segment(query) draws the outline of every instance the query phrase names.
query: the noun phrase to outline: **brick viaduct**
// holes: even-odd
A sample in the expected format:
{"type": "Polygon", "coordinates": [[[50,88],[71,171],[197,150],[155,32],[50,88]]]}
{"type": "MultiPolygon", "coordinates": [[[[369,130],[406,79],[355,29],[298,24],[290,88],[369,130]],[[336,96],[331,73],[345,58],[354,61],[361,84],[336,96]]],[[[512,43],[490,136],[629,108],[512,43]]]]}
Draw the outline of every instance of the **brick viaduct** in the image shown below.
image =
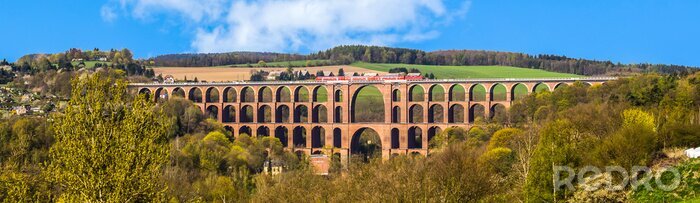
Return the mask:
{"type": "Polygon", "coordinates": [[[257,82],[193,83],[134,83],[129,85],[132,90],[155,96],[156,101],[178,96],[190,99],[206,113],[224,124],[225,128],[235,134],[246,133],[252,136],[274,136],[280,139],[285,147],[297,153],[320,153],[329,150],[335,155],[339,155],[344,159],[355,150],[360,132],[369,129],[376,131],[379,136],[382,157],[386,159],[393,155],[414,153],[427,154],[429,139],[442,130],[454,126],[469,128],[477,116],[491,116],[510,107],[514,99],[540,89],[553,90],[563,85],[570,85],[578,81],[588,85],[597,85],[617,78],[603,77],[593,78],[519,79],[474,79],[399,81],[335,81],[331,82],[305,81],[283,82],[279,81],[257,82]],[[354,102],[360,90],[369,87],[375,87],[383,96],[384,122],[360,122],[355,118],[354,114],[368,109],[354,109],[354,102]],[[495,96],[496,88],[505,89],[505,94],[495,96]],[[516,88],[527,92],[516,94],[516,88]]]}

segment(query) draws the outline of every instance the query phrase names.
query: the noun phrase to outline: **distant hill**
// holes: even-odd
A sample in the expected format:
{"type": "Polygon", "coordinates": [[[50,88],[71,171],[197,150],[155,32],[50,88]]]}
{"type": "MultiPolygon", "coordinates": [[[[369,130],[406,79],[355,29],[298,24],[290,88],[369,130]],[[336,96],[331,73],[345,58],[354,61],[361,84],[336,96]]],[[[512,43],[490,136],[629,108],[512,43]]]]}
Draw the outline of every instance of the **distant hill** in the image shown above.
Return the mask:
{"type": "Polygon", "coordinates": [[[430,52],[414,49],[356,45],[345,45],[335,47],[328,50],[306,55],[277,53],[251,52],[211,53],[203,54],[173,54],[158,56],[148,60],[153,60],[156,66],[198,67],[205,66],[219,66],[237,64],[253,64],[260,61],[271,62],[278,62],[308,60],[327,60],[329,65],[351,64],[355,62],[382,63],[388,64],[393,63],[424,65],[475,66],[507,66],[538,69],[555,72],[582,75],[626,75],[638,73],[657,72],[655,73],[685,75],[698,71],[698,67],[693,67],[678,65],[656,64],[624,64],[605,61],[571,58],[564,56],[542,54],[538,55],[532,55],[521,53],[472,50],[445,50],[430,52]]]}

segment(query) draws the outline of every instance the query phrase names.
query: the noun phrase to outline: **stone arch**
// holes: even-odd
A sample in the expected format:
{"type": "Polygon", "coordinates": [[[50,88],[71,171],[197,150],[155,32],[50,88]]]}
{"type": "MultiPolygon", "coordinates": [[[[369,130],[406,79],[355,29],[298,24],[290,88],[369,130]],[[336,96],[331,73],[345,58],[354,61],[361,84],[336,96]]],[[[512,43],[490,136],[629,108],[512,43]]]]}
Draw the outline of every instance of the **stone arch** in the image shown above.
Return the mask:
{"type": "Polygon", "coordinates": [[[328,117],[327,119],[328,114],[327,109],[324,105],[317,105],[312,111],[312,122],[315,123],[324,123],[328,122],[328,117]]]}
{"type": "Polygon", "coordinates": [[[412,126],[414,127],[410,127],[408,131],[408,139],[407,141],[409,150],[410,149],[418,149],[422,148],[422,130],[421,128],[417,126],[412,126]]]}
{"type": "Polygon", "coordinates": [[[409,123],[422,123],[423,121],[423,106],[418,104],[415,104],[409,108],[409,116],[408,114],[409,123]]]}
{"type": "Polygon", "coordinates": [[[291,92],[289,88],[285,86],[279,86],[281,87],[277,88],[276,97],[276,101],[279,102],[291,102],[291,92]]]}
{"type": "Polygon", "coordinates": [[[261,126],[259,127],[258,127],[256,135],[258,137],[266,137],[270,136],[270,131],[268,127],[266,126],[261,126]]]}
{"type": "Polygon", "coordinates": [[[185,98],[185,93],[184,89],[180,88],[181,87],[177,87],[173,89],[172,93],[173,97],[176,97],[185,98]]]}
{"type": "Polygon", "coordinates": [[[255,93],[253,88],[251,87],[243,87],[240,92],[240,101],[243,102],[255,102],[255,93]]]}
{"type": "Polygon", "coordinates": [[[526,97],[529,93],[529,91],[527,85],[521,83],[517,83],[513,85],[511,89],[511,101],[516,101],[514,100],[520,99],[526,97]]]}
{"type": "Polygon", "coordinates": [[[341,106],[337,106],[335,107],[334,116],[334,122],[337,123],[343,123],[342,111],[342,107],[341,106]]]}
{"type": "Polygon", "coordinates": [[[246,126],[241,126],[243,127],[240,127],[239,131],[239,135],[244,134],[249,135],[247,136],[252,136],[252,129],[250,127],[246,126]]]}
{"type": "Polygon", "coordinates": [[[455,104],[451,106],[448,111],[448,123],[464,123],[464,116],[465,111],[464,107],[460,104],[455,104]]]}
{"type": "Polygon", "coordinates": [[[296,102],[309,102],[309,93],[308,89],[304,86],[299,86],[295,89],[294,94],[295,103],[296,102]]]}
{"type": "Polygon", "coordinates": [[[443,86],[439,84],[433,84],[429,89],[429,101],[438,102],[446,101],[445,100],[445,90],[443,86]]]}
{"type": "Polygon", "coordinates": [[[147,97],[145,98],[151,99],[151,90],[147,88],[143,88],[139,90],[139,94],[143,94],[147,97]]]}
{"type": "Polygon", "coordinates": [[[189,90],[189,100],[190,100],[196,103],[200,103],[204,100],[202,100],[203,95],[201,89],[197,87],[194,87],[189,90]]]}
{"type": "Polygon", "coordinates": [[[392,92],[392,101],[395,102],[400,102],[401,100],[401,93],[399,89],[394,89],[392,92]]]}
{"type": "Polygon", "coordinates": [[[235,107],[231,105],[228,105],[224,107],[222,114],[222,121],[225,122],[235,122],[236,120],[236,109],[235,107]]]}
{"type": "Polygon", "coordinates": [[[430,106],[428,114],[428,123],[443,123],[444,121],[444,110],[443,106],[438,104],[433,104],[435,105],[430,106]]]}
{"type": "Polygon", "coordinates": [[[392,128],[391,133],[391,148],[394,149],[399,149],[400,147],[400,140],[399,129],[395,128],[392,128]]]}
{"type": "Polygon", "coordinates": [[[343,95],[341,90],[336,90],[335,93],[334,98],[336,103],[337,102],[342,102],[343,100],[343,95]]]}
{"type": "Polygon", "coordinates": [[[392,123],[400,123],[401,121],[401,108],[398,106],[394,106],[392,109],[392,123]]]}
{"type": "Polygon", "coordinates": [[[532,87],[532,91],[530,92],[537,93],[544,91],[551,91],[551,89],[548,84],[542,83],[537,83],[532,87]]]}
{"type": "Polygon", "coordinates": [[[382,150],[382,146],[381,139],[378,133],[373,129],[368,127],[364,127],[359,129],[353,134],[350,145],[350,153],[355,156],[361,156],[360,159],[366,162],[372,158],[381,157],[382,150]]]}
{"type": "Polygon", "coordinates": [[[568,87],[569,85],[568,83],[562,82],[557,84],[556,84],[554,88],[555,91],[558,89],[565,87],[568,87]]]}
{"type": "Polygon", "coordinates": [[[207,112],[207,116],[211,118],[218,119],[219,115],[218,114],[219,110],[218,106],[212,105],[211,105],[206,108],[207,112]]]}
{"type": "Polygon", "coordinates": [[[485,108],[483,105],[479,104],[474,104],[470,107],[469,112],[469,123],[474,123],[475,120],[476,122],[476,118],[479,117],[483,119],[484,117],[485,119],[485,108]]]}
{"type": "Polygon", "coordinates": [[[465,101],[466,97],[466,91],[464,87],[462,85],[458,84],[455,84],[451,86],[449,90],[449,101],[465,101]]]}
{"type": "Polygon", "coordinates": [[[508,97],[507,90],[506,86],[500,83],[496,83],[492,85],[489,91],[491,101],[507,101],[508,97]]]}
{"type": "Polygon", "coordinates": [[[249,105],[246,105],[242,107],[241,106],[239,122],[240,121],[242,123],[249,123],[254,122],[254,115],[253,115],[255,111],[253,107],[249,105]]]}
{"type": "Polygon", "coordinates": [[[408,98],[410,102],[420,102],[425,101],[424,94],[425,96],[425,92],[422,86],[420,85],[414,85],[409,88],[408,98]]]}
{"type": "Polygon", "coordinates": [[[214,87],[209,87],[206,91],[206,102],[210,103],[218,103],[219,101],[219,92],[218,88],[214,87]]]}
{"type": "Polygon", "coordinates": [[[296,148],[306,148],[306,130],[305,128],[301,126],[298,126],[294,128],[293,133],[293,146],[296,148]]]}
{"type": "Polygon", "coordinates": [[[313,148],[322,148],[325,144],[325,130],[323,127],[317,126],[312,129],[311,146],[313,148]]]}
{"type": "Polygon", "coordinates": [[[157,88],[155,92],[155,100],[156,102],[163,101],[167,101],[169,97],[168,90],[164,88],[157,88]]]}
{"type": "Polygon", "coordinates": [[[384,96],[380,90],[376,87],[371,85],[366,85],[357,89],[353,95],[350,112],[351,118],[351,122],[355,123],[358,122],[384,122],[385,118],[384,99],[383,101],[384,96]]]}
{"type": "Polygon", "coordinates": [[[442,130],[441,128],[437,126],[433,126],[428,129],[428,143],[430,143],[433,138],[441,132],[442,132],[442,130]]]}
{"type": "Polygon", "coordinates": [[[261,87],[258,92],[258,102],[268,103],[273,101],[272,91],[270,87],[264,86],[265,87],[261,87]]]}
{"type": "Polygon", "coordinates": [[[232,137],[229,137],[230,142],[231,141],[235,140],[235,136],[236,138],[235,134],[234,129],[232,126],[225,125],[227,126],[224,126],[224,129],[229,132],[230,132],[231,136],[232,137]]]}
{"type": "Polygon", "coordinates": [[[268,105],[263,105],[258,108],[258,113],[257,117],[258,123],[271,123],[272,121],[272,110],[270,106],[268,105]]]}
{"type": "Polygon", "coordinates": [[[290,114],[290,110],[288,106],[284,105],[281,105],[277,107],[276,114],[275,118],[276,116],[275,122],[278,123],[289,123],[290,114]]]}
{"type": "Polygon", "coordinates": [[[304,123],[308,122],[308,107],[307,107],[304,105],[299,105],[295,108],[294,117],[294,122],[297,123],[304,123]]]}
{"type": "Polygon", "coordinates": [[[342,132],[340,128],[335,128],[333,131],[333,147],[336,148],[341,148],[342,146],[342,132]]]}
{"type": "Polygon", "coordinates": [[[287,128],[283,126],[280,126],[275,129],[275,137],[281,141],[283,147],[288,147],[288,130],[287,128]]]}
{"type": "Polygon", "coordinates": [[[312,96],[313,96],[313,102],[327,102],[328,94],[326,87],[322,86],[318,86],[314,88],[312,96]]]}
{"type": "Polygon", "coordinates": [[[506,108],[503,104],[497,103],[495,104],[493,104],[490,108],[489,114],[489,118],[498,121],[504,121],[506,118],[506,108]]]}
{"type": "Polygon", "coordinates": [[[469,92],[470,101],[480,102],[482,101],[486,101],[486,88],[481,84],[475,84],[470,87],[469,92]]]}
{"type": "Polygon", "coordinates": [[[236,102],[237,100],[236,89],[232,87],[225,87],[223,93],[223,102],[236,102]]]}

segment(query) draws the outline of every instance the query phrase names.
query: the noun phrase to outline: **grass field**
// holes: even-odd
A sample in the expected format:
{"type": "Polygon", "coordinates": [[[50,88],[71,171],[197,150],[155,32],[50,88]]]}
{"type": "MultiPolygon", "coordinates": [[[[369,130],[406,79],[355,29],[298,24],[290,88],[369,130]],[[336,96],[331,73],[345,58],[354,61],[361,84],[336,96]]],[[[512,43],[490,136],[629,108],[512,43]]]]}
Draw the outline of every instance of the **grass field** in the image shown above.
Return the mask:
{"type": "MultiPolygon", "coordinates": [[[[250,79],[251,71],[263,70],[268,71],[283,71],[287,69],[282,67],[274,68],[260,68],[238,67],[229,67],[219,66],[215,67],[154,67],[155,75],[162,74],[163,76],[172,75],[177,79],[183,79],[186,77],[191,80],[196,77],[200,80],[203,80],[211,82],[218,81],[229,81],[248,80],[250,79]]],[[[313,74],[314,74],[319,70],[337,72],[342,67],[346,74],[351,74],[355,72],[361,73],[368,72],[374,72],[382,74],[387,73],[363,68],[341,65],[343,66],[332,66],[310,67],[298,67],[293,70],[306,70],[313,74]]]]}
{"type": "MultiPolygon", "coordinates": [[[[101,63],[109,65],[111,65],[112,62],[93,61],[84,61],[85,67],[88,68],[94,68],[95,64],[97,63],[101,63]]],[[[71,62],[73,66],[76,66],[80,63],[76,61],[75,62],[71,62]]]]}
{"type": "Polygon", "coordinates": [[[536,69],[521,68],[504,66],[446,66],[424,65],[398,64],[387,64],[371,63],[357,62],[350,65],[352,66],[364,68],[372,70],[387,72],[392,68],[400,67],[411,68],[415,68],[419,70],[423,73],[432,73],[439,79],[477,78],[545,78],[568,77],[582,77],[578,75],[552,72],[536,69]]]}
{"type": "MultiPolygon", "coordinates": [[[[306,66],[308,62],[309,65],[318,64],[321,62],[329,62],[329,60],[298,60],[294,61],[276,62],[266,62],[267,67],[275,67],[280,66],[285,67],[291,64],[293,66],[306,66]]],[[[226,65],[229,67],[248,67],[249,65],[253,67],[259,67],[257,63],[252,63],[250,64],[244,64],[226,65]]]]}

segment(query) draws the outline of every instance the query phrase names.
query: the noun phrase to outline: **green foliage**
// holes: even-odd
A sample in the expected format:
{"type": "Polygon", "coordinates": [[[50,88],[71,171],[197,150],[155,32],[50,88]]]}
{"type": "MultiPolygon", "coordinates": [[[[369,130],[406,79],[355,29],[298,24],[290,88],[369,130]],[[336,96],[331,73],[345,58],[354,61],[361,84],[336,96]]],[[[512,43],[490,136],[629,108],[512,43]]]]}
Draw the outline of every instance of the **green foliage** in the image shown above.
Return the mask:
{"type": "Polygon", "coordinates": [[[599,165],[615,165],[630,169],[634,166],[645,166],[651,162],[652,154],[658,150],[657,139],[657,135],[655,131],[655,123],[651,115],[641,110],[633,109],[623,111],[623,126],[619,131],[604,139],[602,143],[594,150],[598,158],[599,165]]]}
{"type": "Polygon", "coordinates": [[[636,202],[680,202],[684,200],[690,200],[687,202],[694,202],[699,199],[698,194],[700,191],[700,174],[697,172],[700,171],[700,159],[692,159],[675,166],[675,169],[679,172],[680,178],[680,183],[677,188],[669,191],[659,189],[659,186],[655,183],[658,181],[666,185],[671,185],[673,182],[674,175],[669,172],[664,173],[660,176],[653,176],[649,181],[651,188],[639,187],[630,194],[631,199],[636,202]]]}
{"type": "Polygon", "coordinates": [[[514,144],[511,143],[513,143],[515,138],[519,136],[522,136],[523,132],[522,130],[514,128],[505,128],[495,132],[491,138],[488,145],[487,146],[487,150],[489,150],[501,147],[512,148],[514,144]]]}
{"type": "Polygon", "coordinates": [[[167,162],[168,152],[167,138],[164,134],[171,124],[160,112],[152,111],[153,103],[141,96],[127,104],[126,82],[120,80],[116,81],[99,73],[91,76],[86,75],[74,80],[71,100],[63,115],[54,116],[53,126],[56,141],[49,153],[50,160],[45,172],[50,181],[60,187],[61,194],[58,201],[99,201],[122,202],[162,200],[164,186],[159,183],[161,168],[167,162]]]}

